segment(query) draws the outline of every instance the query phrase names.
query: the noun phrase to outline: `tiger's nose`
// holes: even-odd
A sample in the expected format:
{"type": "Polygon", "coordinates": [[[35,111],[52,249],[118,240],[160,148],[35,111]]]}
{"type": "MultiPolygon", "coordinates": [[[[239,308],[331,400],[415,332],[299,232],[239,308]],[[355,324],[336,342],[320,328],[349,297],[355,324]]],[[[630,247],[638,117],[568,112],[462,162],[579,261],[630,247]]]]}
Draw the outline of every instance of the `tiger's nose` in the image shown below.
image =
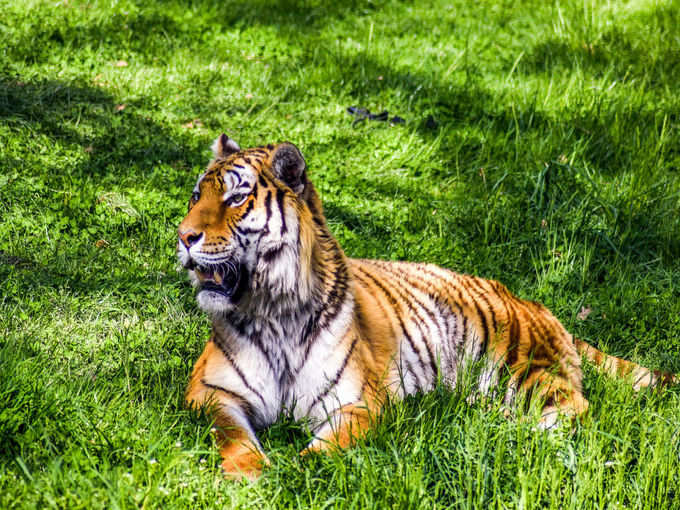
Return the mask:
{"type": "Polygon", "coordinates": [[[182,231],[178,232],[179,239],[184,245],[188,249],[199,241],[200,241],[203,236],[203,233],[198,233],[193,230],[189,229],[190,230],[182,231]]]}

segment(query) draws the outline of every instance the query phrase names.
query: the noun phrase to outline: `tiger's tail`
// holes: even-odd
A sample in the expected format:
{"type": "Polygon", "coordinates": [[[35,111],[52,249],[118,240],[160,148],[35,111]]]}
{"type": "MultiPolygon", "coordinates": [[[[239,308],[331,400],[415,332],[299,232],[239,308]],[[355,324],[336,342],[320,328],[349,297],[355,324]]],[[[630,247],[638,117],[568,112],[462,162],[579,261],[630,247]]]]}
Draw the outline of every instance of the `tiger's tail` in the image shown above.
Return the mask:
{"type": "Polygon", "coordinates": [[[657,370],[651,370],[635,363],[605,353],[599,350],[582,340],[574,338],[575,345],[578,353],[584,356],[600,370],[615,377],[622,378],[630,378],[633,382],[633,386],[635,390],[639,390],[643,388],[652,386],[659,387],[670,385],[680,384],[680,377],[674,374],[657,370]]]}

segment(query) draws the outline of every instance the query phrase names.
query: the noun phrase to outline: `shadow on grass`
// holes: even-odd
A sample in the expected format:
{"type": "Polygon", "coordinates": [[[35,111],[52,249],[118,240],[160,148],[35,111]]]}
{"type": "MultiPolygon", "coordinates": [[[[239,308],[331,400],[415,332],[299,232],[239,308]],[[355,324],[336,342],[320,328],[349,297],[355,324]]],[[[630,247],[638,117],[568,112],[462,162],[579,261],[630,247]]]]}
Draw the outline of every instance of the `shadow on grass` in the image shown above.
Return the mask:
{"type": "MultiPolygon", "coordinates": [[[[635,11],[637,26],[648,28],[650,38],[641,39],[637,33],[625,32],[619,23],[612,23],[594,40],[585,33],[580,34],[581,40],[574,33],[570,40],[554,37],[541,41],[527,51],[519,66],[519,70],[531,73],[550,72],[565,70],[584,69],[597,78],[607,74],[614,81],[643,80],[652,87],[672,83],[680,73],[680,48],[675,44],[658,44],[663,37],[670,41],[680,24],[680,12],[674,5],[654,3],[635,11]]],[[[576,31],[585,30],[585,27],[572,27],[576,31]]]]}
{"type": "MultiPolygon", "coordinates": [[[[48,208],[40,214],[49,219],[50,235],[66,240],[66,245],[57,241],[51,264],[40,263],[32,259],[29,252],[0,252],[0,279],[6,279],[15,267],[15,276],[27,290],[38,290],[42,287],[71,290],[80,293],[124,291],[120,277],[102,272],[95,274],[83,272],[82,268],[120,264],[111,253],[94,247],[82,246],[80,250],[73,250],[70,238],[79,242],[86,231],[99,226],[101,215],[102,189],[113,188],[122,183],[134,186],[138,183],[148,187],[150,183],[171,196],[183,190],[195,176],[188,170],[205,162],[207,139],[204,146],[188,135],[182,135],[147,117],[135,113],[130,104],[127,111],[117,112],[117,103],[112,95],[96,87],[50,80],[25,83],[17,79],[1,78],[0,83],[0,120],[11,128],[27,130],[35,139],[30,149],[47,154],[57,145],[80,154],[66,171],[62,162],[50,169],[49,156],[40,159],[48,161],[47,168],[33,178],[23,170],[28,163],[19,157],[24,149],[13,149],[0,163],[11,182],[19,178],[29,194],[47,187],[52,190],[63,188],[74,190],[67,195],[56,195],[41,205],[48,208]],[[162,174],[154,170],[159,164],[167,165],[162,174]],[[95,181],[96,185],[78,186],[95,181]]],[[[127,237],[140,235],[148,230],[150,219],[143,215],[130,216],[109,214],[106,218],[108,225],[124,229],[127,237]]],[[[134,285],[137,289],[158,284],[158,276],[147,272],[136,276],[134,285]]],[[[171,270],[165,278],[173,284],[183,280],[182,276],[171,270]]]]}
{"type": "MultiPolygon", "coordinates": [[[[406,97],[417,97],[409,123],[422,138],[443,140],[437,150],[445,169],[429,173],[429,186],[436,187],[439,179],[450,178],[454,164],[465,170],[456,176],[464,182],[468,196],[488,199],[486,183],[481,183],[477,172],[483,163],[515,161],[517,167],[495,168],[497,176],[507,174],[504,185],[508,191],[525,197],[523,211],[533,217],[532,224],[551,213],[569,214],[575,210],[566,189],[592,199],[592,215],[601,214],[602,203],[567,165],[556,163],[555,147],[580,147],[587,162],[612,179],[632,165],[640,154],[631,136],[644,141],[659,135],[661,117],[677,118],[677,113],[670,108],[624,112],[600,104],[598,112],[577,110],[558,119],[547,115],[535,104],[503,106],[497,94],[485,87],[472,63],[465,83],[450,83],[439,77],[390,65],[386,59],[370,54],[349,55],[331,50],[328,82],[340,97],[344,88],[369,107],[387,89],[406,97]],[[527,168],[542,185],[527,191],[527,168]],[[385,76],[379,87],[361,77],[385,76]]],[[[48,81],[25,84],[6,78],[0,84],[0,116],[10,123],[28,123],[32,129],[62,143],[79,145],[90,151],[87,159],[73,168],[69,175],[114,180],[152,177],[150,170],[158,161],[181,168],[205,164],[205,147],[197,147],[195,138],[176,134],[157,122],[134,113],[134,105],[119,113],[111,94],[90,85],[48,81]],[[75,118],[91,127],[89,136],[67,126],[75,118]]],[[[50,25],[32,35],[39,44],[17,44],[11,55],[18,59],[34,58],[53,44],[77,46],[87,41],[103,41],[128,50],[142,50],[142,54],[155,55],[154,46],[163,34],[163,42],[183,47],[201,44],[201,30],[244,30],[253,25],[275,27],[282,43],[304,48],[297,66],[315,66],[312,48],[319,44],[318,31],[330,23],[341,22],[347,17],[374,13],[382,3],[361,1],[330,4],[285,0],[272,4],[264,1],[217,3],[199,0],[180,4],[187,15],[185,21],[166,14],[161,10],[143,10],[129,15],[121,14],[79,25],[50,25]]],[[[657,206],[651,198],[630,211],[607,211],[620,238],[603,240],[601,256],[612,259],[622,252],[646,258],[659,252],[674,256],[680,255],[680,237],[663,230],[669,217],[668,200],[657,206]]],[[[539,40],[528,52],[520,67],[529,74],[567,66],[579,65],[564,42],[539,40]]],[[[645,71],[645,55],[613,27],[604,36],[613,54],[623,54],[622,64],[633,68],[635,76],[645,71]]],[[[365,182],[366,190],[387,200],[404,191],[396,181],[376,179],[365,182]]],[[[327,208],[330,215],[352,228],[360,228],[363,219],[335,205],[327,208]]],[[[613,57],[596,54],[588,61],[594,70],[607,68],[613,57]]],[[[186,174],[173,171],[168,180],[178,186],[186,184],[186,174]]],[[[417,193],[424,200],[441,200],[425,185],[417,193]]],[[[473,218],[464,234],[472,240],[480,229],[473,218]]],[[[274,62],[274,75],[288,76],[286,65],[274,62]]],[[[671,73],[674,60],[665,54],[663,71],[671,73]]],[[[295,95],[304,95],[307,91],[289,84],[295,95]]],[[[21,162],[5,161],[7,168],[17,167],[21,162]]],[[[674,147],[666,155],[673,158],[674,147]]]]}
{"type": "Polygon", "coordinates": [[[135,104],[128,104],[125,110],[119,111],[117,102],[111,94],[99,88],[83,84],[49,80],[26,83],[20,79],[0,78],[0,119],[11,126],[30,126],[32,132],[48,136],[56,143],[67,145],[80,145],[89,157],[70,169],[69,176],[101,176],[111,172],[110,163],[116,163],[115,175],[121,177],[128,165],[128,175],[134,177],[139,170],[131,165],[150,168],[159,162],[189,167],[204,159],[205,150],[200,150],[189,136],[181,137],[157,122],[133,112],[135,104]],[[75,121],[81,129],[77,130],[68,126],[75,121]],[[82,125],[89,127],[84,135],[82,125]]]}
{"type": "MultiPolygon", "coordinates": [[[[612,118],[620,112],[606,112],[607,105],[597,105],[598,116],[568,111],[566,120],[547,117],[534,104],[514,109],[496,109],[493,95],[475,80],[474,64],[469,63],[472,79],[456,87],[439,79],[400,69],[368,55],[353,57],[337,54],[335,66],[339,71],[327,80],[350,88],[359,101],[370,102],[378,93],[359,77],[367,75],[385,76],[381,88],[400,90],[410,97],[423,97],[412,123],[422,135],[431,136],[440,130],[478,124],[502,142],[543,133],[561,139],[563,146],[585,145],[586,158],[603,173],[614,175],[633,164],[632,136],[641,139],[662,128],[659,120],[665,115],[676,119],[678,113],[669,108],[665,111],[634,111],[612,118]],[[612,124],[620,129],[612,133],[612,124]]],[[[167,12],[186,12],[186,19],[173,18],[162,10],[143,10],[128,15],[121,13],[85,24],[49,26],[31,33],[34,42],[14,45],[29,53],[15,57],[34,58],[39,51],[48,55],[50,44],[66,44],[76,47],[95,40],[117,45],[123,50],[138,51],[142,56],[166,52],[165,46],[153,52],[159,42],[180,47],[202,46],[201,32],[211,36],[214,31],[244,31],[253,26],[276,27],[278,37],[288,45],[303,49],[299,64],[311,66],[317,65],[310,56],[319,45],[318,31],[330,23],[339,22],[350,16],[360,18],[381,8],[384,2],[362,1],[320,3],[292,0],[218,3],[197,0],[192,2],[169,2],[167,12]]],[[[614,26],[604,35],[612,51],[610,56],[595,55],[592,59],[595,71],[612,63],[620,63],[633,79],[647,75],[647,54],[632,45],[614,26]]],[[[520,63],[520,68],[530,74],[580,65],[568,44],[555,40],[543,41],[539,40],[520,63]]],[[[671,72],[678,61],[669,48],[658,60],[664,68],[664,73],[671,72]]],[[[283,66],[276,71],[285,77],[288,69],[283,66]]],[[[665,17],[654,10],[648,17],[665,17]]],[[[436,23],[437,17],[419,22],[436,23]]]]}
{"type": "Polygon", "coordinates": [[[8,51],[10,59],[35,63],[47,61],[50,57],[49,48],[53,45],[65,45],[76,48],[90,46],[93,41],[117,46],[121,52],[136,52],[136,56],[144,61],[146,55],[163,55],[169,48],[188,47],[204,44],[204,32],[210,38],[217,27],[221,30],[245,30],[251,27],[270,26],[291,38],[316,32],[330,23],[349,17],[363,16],[377,11],[385,4],[385,0],[349,0],[341,2],[325,2],[286,0],[270,2],[263,0],[214,2],[207,0],[182,1],[172,0],[160,4],[157,10],[152,7],[136,9],[131,12],[115,9],[107,16],[83,23],[66,9],[55,9],[47,22],[37,16],[24,21],[30,25],[30,30],[25,30],[8,51]],[[186,15],[182,18],[174,17],[166,12],[181,12],[186,15]]]}
{"type": "MultiPolygon", "coordinates": [[[[415,196],[433,203],[445,199],[436,191],[440,183],[455,175],[465,188],[465,196],[484,201],[493,200],[493,189],[502,182],[505,191],[519,197],[520,210],[537,228],[544,217],[582,214],[581,225],[607,223],[614,235],[607,235],[601,228],[579,232],[598,239],[597,259],[612,260],[622,255],[635,262],[644,262],[662,255],[672,260],[680,256],[680,237],[674,196],[654,182],[647,182],[634,197],[623,197],[618,203],[601,196],[582,168],[572,168],[556,150],[568,151],[579,146],[587,167],[614,181],[640,163],[641,154],[652,163],[665,120],[673,123],[679,116],[670,105],[654,110],[648,108],[622,112],[604,105],[596,106],[597,111],[569,111],[561,120],[547,115],[534,103],[519,107],[498,107],[499,98],[473,78],[460,85],[432,82],[428,76],[408,70],[395,68],[369,55],[352,56],[337,55],[336,67],[343,73],[329,77],[329,82],[351,81],[348,76],[384,76],[384,86],[407,98],[425,89],[426,98],[412,112],[421,116],[408,124],[427,140],[441,139],[436,156],[444,160],[443,169],[428,170],[415,196]],[[494,180],[489,184],[479,176],[483,168],[494,180]],[[640,142],[649,146],[649,154],[639,149],[640,142]],[[456,174],[455,167],[464,169],[456,174]]],[[[404,193],[402,185],[395,180],[375,178],[362,181],[362,189],[387,199],[404,193]]],[[[479,220],[471,216],[460,234],[473,240],[479,233],[479,220]]],[[[372,91],[356,81],[357,94],[369,102],[380,97],[381,91],[372,91]]],[[[671,171],[680,151],[678,147],[668,147],[663,154],[671,171]]],[[[404,165],[410,177],[416,177],[422,169],[411,168],[407,161],[404,165]]],[[[357,137],[363,132],[359,127],[357,137]]]]}
{"type": "MultiPolygon", "coordinates": [[[[163,186],[169,182],[181,187],[187,183],[186,168],[205,164],[205,147],[199,146],[194,138],[178,135],[155,121],[130,111],[116,112],[116,102],[111,95],[95,87],[49,81],[25,84],[5,79],[0,96],[0,114],[8,123],[29,124],[33,130],[63,144],[74,144],[91,150],[89,157],[71,170],[69,176],[111,180],[145,178],[159,161],[181,169],[167,176],[163,186]],[[67,126],[76,117],[91,127],[92,136],[86,136],[67,126]]],[[[440,125],[434,129],[425,118],[411,124],[420,135],[430,138],[439,137],[443,129],[456,132],[470,125],[481,126],[488,135],[487,140],[468,134],[464,137],[445,137],[438,152],[445,158],[455,151],[462,156],[456,164],[471,171],[462,174],[468,195],[485,200],[485,190],[477,174],[478,152],[485,151],[486,160],[508,161],[508,153],[518,150],[513,140],[548,133],[548,137],[561,140],[562,145],[589,143],[595,158],[605,160],[632,150],[624,145],[618,147],[607,138],[606,119],[585,116],[582,120],[589,128],[577,129],[575,121],[558,121],[547,117],[530,105],[525,109],[494,109],[495,97],[474,81],[456,87],[434,83],[429,86],[428,108],[439,118],[440,125]]],[[[673,257],[680,253],[680,235],[670,235],[663,228],[667,223],[668,208],[645,207],[629,211],[613,212],[617,238],[598,236],[598,259],[615,258],[622,253],[641,263],[663,252],[673,257]]],[[[584,197],[591,196],[592,204],[586,213],[596,218],[601,212],[601,204],[567,166],[551,162],[547,171],[539,167],[536,172],[544,181],[537,193],[529,194],[521,171],[506,169],[512,176],[505,181],[509,191],[524,197],[522,211],[539,219],[531,223],[538,225],[543,217],[552,213],[568,215],[573,206],[567,203],[575,188],[584,197]]],[[[355,57],[337,56],[341,61],[337,68],[351,73],[360,69],[386,76],[386,86],[402,93],[413,94],[427,78],[416,73],[395,69],[365,55],[355,57]]],[[[35,284],[59,287],[66,283],[81,292],[104,290],[113,283],[110,279],[91,281],[76,279],[71,282],[68,274],[51,274],[46,267],[34,273],[35,284]]],[[[405,191],[394,179],[377,179],[363,181],[364,190],[388,201],[405,191]]],[[[330,219],[339,221],[351,229],[361,231],[366,219],[343,207],[329,203],[326,207],[330,219]]],[[[467,223],[455,221],[459,237],[476,243],[480,232],[479,219],[469,218],[467,223]]],[[[433,190],[437,185],[438,176],[431,176],[418,190],[418,198],[425,203],[443,200],[433,190]]],[[[91,207],[70,211],[83,228],[87,226],[87,214],[93,212],[91,207]]],[[[390,229],[371,221],[371,232],[386,236],[390,235],[390,229]]],[[[634,121],[648,126],[653,123],[654,113],[648,113],[644,119],[634,121]]],[[[8,161],[5,166],[10,168],[21,163],[8,161]]],[[[74,265],[88,263],[87,259],[73,261],[74,265]]],[[[370,99],[370,90],[363,93],[370,99]]],[[[441,177],[448,177],[445,169],[441,177]]]]}

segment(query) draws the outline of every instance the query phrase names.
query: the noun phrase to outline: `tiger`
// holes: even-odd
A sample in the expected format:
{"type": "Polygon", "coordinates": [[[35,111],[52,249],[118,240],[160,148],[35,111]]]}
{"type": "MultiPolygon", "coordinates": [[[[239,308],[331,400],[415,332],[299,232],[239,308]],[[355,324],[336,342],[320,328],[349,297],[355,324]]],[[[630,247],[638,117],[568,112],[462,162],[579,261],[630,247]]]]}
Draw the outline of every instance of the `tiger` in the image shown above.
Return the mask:
{"type": "Polygon", "coordinates": [[[540,404],[538,427],[549,429],[566,418],[572,420],[586,413],[589,404],[583,393],[582,356],[612,375],[628,377],[636,388],[679,382],[677,376],[652,370],[605,353],[570,334],[544,305],[518,298],[497,281],[461,274],[427,263],[357,259],[347,257],[330,230],[318,194],[308,176],[306,160],[294,144],[285,142],[244,149],[223,133],[212,143],[213,159],[195,183],[188,206],[188,213],[178,227],[178,258],[196,289],[197,305],[209,316],[213,331],[191,373],[185,396],[189,408],[210,410],[225,477],[257,479],[269,461],[256,434],[285,414],[309,422],[312,438],[301,454],[349,447],[369,431],[387,402],[432,389],[441,382],[454,389],[475,362],[474,388],[479,395],[499,394],[505,406],[511,406],[520,392],[540,404]]]}

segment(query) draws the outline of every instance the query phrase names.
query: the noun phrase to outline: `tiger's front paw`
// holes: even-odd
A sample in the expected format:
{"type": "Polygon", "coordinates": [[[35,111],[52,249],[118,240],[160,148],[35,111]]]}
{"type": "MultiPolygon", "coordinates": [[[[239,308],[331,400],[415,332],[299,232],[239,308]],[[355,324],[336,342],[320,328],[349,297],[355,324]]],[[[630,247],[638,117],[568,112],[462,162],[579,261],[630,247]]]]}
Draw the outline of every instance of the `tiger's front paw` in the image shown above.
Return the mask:
{"type": "Polygon", "coordinates": [[[270,465],[269,459],[258,452],[250,452],[236,457],[226,457],[221,464],[223,474],[226,479],[235,480],[239,481],[245,479],[252,482],[255,481],[262,475],[263,467],[270,465]]]}
{"type": "Polygon", "coordinates": [[[247,471],[243,470],[235,470],[232,464],[225,462],[223,462],[221,466],[222,468],[222,473],[225,479],[237,481],[246,480],[250,482],[253,482],[260,478],[262,474],[262,468],[253,468],[247,471]]]}

